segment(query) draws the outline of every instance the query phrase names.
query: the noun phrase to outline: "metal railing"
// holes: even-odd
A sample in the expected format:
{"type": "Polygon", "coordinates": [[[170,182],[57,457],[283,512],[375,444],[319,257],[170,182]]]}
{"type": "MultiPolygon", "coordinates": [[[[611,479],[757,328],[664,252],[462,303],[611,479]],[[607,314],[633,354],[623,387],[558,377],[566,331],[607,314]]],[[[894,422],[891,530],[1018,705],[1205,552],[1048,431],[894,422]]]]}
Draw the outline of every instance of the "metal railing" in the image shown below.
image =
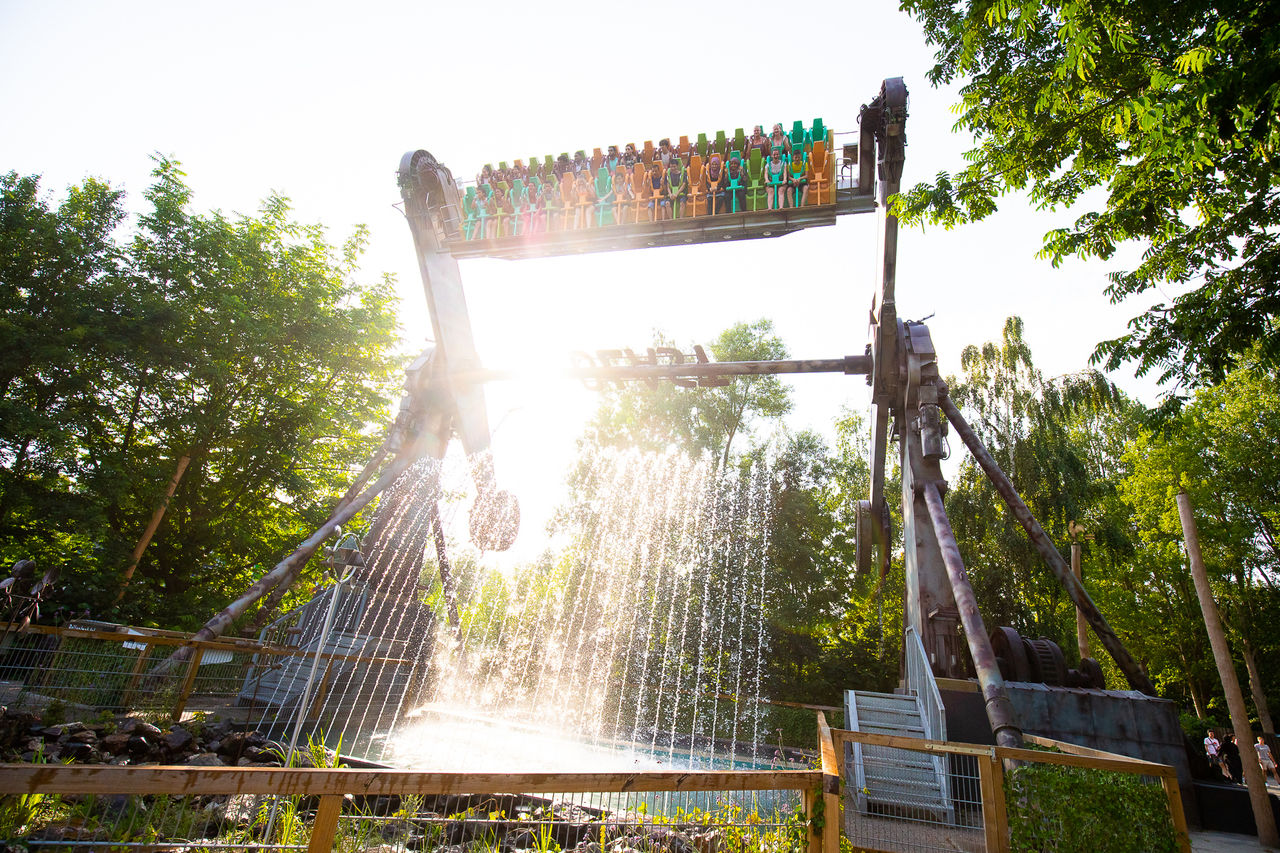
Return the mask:
{"type": "MultiPolygon", "coordinates": [[[[840,798],[842,831],[855,849],[912,853],[961,850],[973,853],[1007,853],[1015,849],[1028,849],[1010,834],[1010,811],[1048,815],[1056,808],[1071,808],[1070,803],[1027,803],[1025,791],[1007,784],[1006,769],[1052,766],[1128,774],[1158,786],[1168,808],[1168,819],[1181,850],[1190,853],[1190,844],[1175,768],[1045,738],[1025,736],[1031,743],[1057,752],[956,743],[833,729],[831,737],[841,779],[846,770],[857,771],[844,765],[846,743],[902,750],[937,758],[944,762],[953,794],[954,818],[945,821],[934,807],[913,807],[905,801],[866,810],[853,807],[855,791],[840,798]]],[[[1142,849],[1144,838],[1135,839],[1134,849],[1142,849]]],[[[1139,827],[1124,827],[1140,833],[1139,827]]],[[[1042,849],[1066,849],[1052,846],[1042,849]]]]}
{"type": "Polygon", "coordinates": [[[282,709],[294,714],[269,689],[245,694],[245,686],[253,684],[262,674],[293,660],[305,668],[318,655],[322,677],[305,714],[312,717],[328,699],[326,692],[332,689],[332,673],[354,665],[408,670],[414,661],[393,655],[350,653],[282,646],[230,637],[215,641],[197,641],[182,633],[116,626],[82,629],[71,627],[29,626],[22,634],[6,633],[0,651],[0,704],[15,710],[42,710],[56,703],[72,712],[143,711],[166,713],[177,721],[190,709],[226,711],[233,706],[243,706],[238,712],[248,722],[264,720],[282,709]],[[158,674],[158,665],[183,646],[194,649],[188,662],[158,674]]]}
{"type": "Polygon", "coordinates": [[[904,647],[906,670],[905,686],[908,692],[919,700],[925,739],[947,741],[946,713],[936,681],[920,638],[913,627],[907,627],[905,632],[904,647]]]}

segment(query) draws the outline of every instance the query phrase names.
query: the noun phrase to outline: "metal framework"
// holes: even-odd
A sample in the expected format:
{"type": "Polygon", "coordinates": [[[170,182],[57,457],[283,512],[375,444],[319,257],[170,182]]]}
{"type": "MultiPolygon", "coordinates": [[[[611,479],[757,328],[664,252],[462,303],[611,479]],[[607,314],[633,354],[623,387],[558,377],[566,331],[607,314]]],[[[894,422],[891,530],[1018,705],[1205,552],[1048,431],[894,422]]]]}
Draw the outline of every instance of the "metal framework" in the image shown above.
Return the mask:
{"type": "MultiPolygon", "coordinates": [[[[209,640],[254,601],[296,577],[297,569],[335,529],[421,456],[440,458],[455,437],[471,459],[479,496],[472,514],[472,536],[489,548],[510,546],[519,517],[515,498],[497,489],[488,451],[490,436],[482,384],[520,376],[518,371],[485,370],[475,348],[458,259],[480,255],[512,258],[775,236],[806,227],[831,224],[840,214],[879,211],[879,284],[870,312],[870,340],[863,355],[804,361],[710,363],[700,351],[692,361],[672,350],[637,356],[627,351],[609,351],[565,371],[566,375],[599,383],[668,380],[684,385],[721,384],[736,375],[830,372],[866,376],[872,392],[871,491],[858,505],[857,568],[887,572],[893,539],[885,487],[889,442],[896,441],[901,477],[902,543],[906,571],[905,623],[919,638],[935,676],[964,679],[970,663],[980,683],[990,726],[1001,746],[1018,746],[1022,741],[1004,685],[1004,676],[976,603],[942,501],[947,485],[941,471],[946,423],[953,425],[1004,497],[1134,689],[1154,696],[1152,685],[1123,646],[947,396],[927,325],[900,319],[896,307],[897,220],[888,210],[887,200],[899,191],[906,145],[907,91],[901,78],[891,78],[861,111],[856,185],[839,193],[835,204],[795,210],[764,211],[493,240],[458,240],[459,193],[451,172],[425,150],[407,152],[400,163],[399,184],[418,259],[436,342],[410,368],[401,412],[382,452],[391,459],[376,482],[360,494],[356,486],[321,529],[195,636],[209,640]]],[[[435,539],[441,567],[448,563],[438,522],[428,531],[400,531],[393,535],[435,539]]],[[[370,548],[394,547],[396,543],[373,542],[370,548]]]]}

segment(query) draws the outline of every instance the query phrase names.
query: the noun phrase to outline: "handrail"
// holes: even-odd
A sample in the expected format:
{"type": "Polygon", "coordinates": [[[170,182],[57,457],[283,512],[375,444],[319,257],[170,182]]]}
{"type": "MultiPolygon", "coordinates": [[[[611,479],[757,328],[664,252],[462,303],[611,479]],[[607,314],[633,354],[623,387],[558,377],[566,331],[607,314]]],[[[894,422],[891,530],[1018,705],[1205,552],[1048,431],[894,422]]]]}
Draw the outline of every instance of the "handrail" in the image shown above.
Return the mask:
{"type": "Polygon", "coordinates": [[[920,700],[921,704],[925,739],[947,741],[945,709],[921,640],[913,627],[907,627],[905,632],[906,686],[909,692],[920,700]]]}
{"type": "Polygon", "coordinates": [[[378,769],[280,768],[0,764],[0,795],[43,793],[87,794],[91,793],[197,795],[244,794],[323,795],[410,795],[513,793],[546,791],[599,792],[807,790],[820,786],[823,775],[820,770],[676,771],[624,773],[455,773],[378,769]]]}

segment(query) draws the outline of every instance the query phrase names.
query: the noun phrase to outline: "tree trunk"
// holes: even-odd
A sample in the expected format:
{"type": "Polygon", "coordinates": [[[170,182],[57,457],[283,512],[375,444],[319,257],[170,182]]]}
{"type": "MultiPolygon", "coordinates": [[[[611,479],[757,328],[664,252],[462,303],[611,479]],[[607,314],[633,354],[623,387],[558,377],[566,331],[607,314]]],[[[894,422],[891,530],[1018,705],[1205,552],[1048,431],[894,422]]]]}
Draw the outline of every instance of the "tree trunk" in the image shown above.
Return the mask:
{"type": "Polygon", "coordinates": [[[1242,632],[1241,636],[1242,652],[1248,673],[1251,691],[1255,706],[1263,733],[1269,736],[1275,736],[1275,731],[1260,676],[1252,646],[1242,632]]]}
{"type": "Polygon", "coordinates": [[[1266,780],[1255,750],[1251,726],[1218,609],[1214,599],[1202,558],[1190,496],[1180,488],[1176,498],[1192,574],[1215,659],[1224,690],[1242,762],[1260,843],[1265,847],[1280,847],[1280,839],[1266,786],[1266,780]]]}

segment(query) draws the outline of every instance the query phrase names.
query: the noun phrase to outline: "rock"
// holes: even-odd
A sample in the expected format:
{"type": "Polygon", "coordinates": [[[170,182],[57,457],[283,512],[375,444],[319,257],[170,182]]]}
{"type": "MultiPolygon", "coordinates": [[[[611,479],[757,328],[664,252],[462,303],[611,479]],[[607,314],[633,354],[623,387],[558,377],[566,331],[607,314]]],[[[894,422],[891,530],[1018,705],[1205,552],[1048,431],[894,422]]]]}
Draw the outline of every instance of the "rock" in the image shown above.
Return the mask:
{"type": "Polygon", "coordinates": [[[124,752],[128,747],[130,741],[133,736],[127,733],[116,732],[103,738],[100,747],[113,754],[118,754],[124,752]]]}
{"type": "Polygon", "coordinates": [[[153,744],[145,737],[141,735],[131,734],[127,742],[126,749],[132,756],[141,756],[149,754],[153,748],[153,744]]]}
{"type": "Polygon", "coordinates": [[[119,755],[112,758],[108,763],[112,765],[121,766],[130,764],[130,758],[126,755],[119,755]]]}
{"type": "Polygon", "coordinates": [[[58,759],[64,760],[69,758],[78,762],[86,762],[98,757],[97,752],[91,744],[75,741],[69,741],[60,745],[58,752],[58,759]]]}
{"type": "Polygon", "coordinates": [[[117,728],[117,733],[133,734],[154,739],[158,738],[161,733],[160,729],[153,725],[137,718],[130,717],[121,722],[117,728]]]}
{"type": "Polygon", "coordinates": [[[197,753],[186,759],[183,764],[187,766],[224,766],[224,763],[218,755],[209,753],[197,753]]]}
{"type": "Polygon", "coordinates": [[[176,752],[183,750],[193,743],[194,737],[190,732],[183,728],[175,726],[168,734],[164,735],[162,739],[165,746],[170,750],[176,752]]]}
{"type": "Polygon", "coordinates": [[[271,749],[260,746],[248,746],[241,756],[255,762],[260,762],[279,761],[282,754],[284,754],[284,750],[278,753],[271,749]]]}
{"type": "Polygon", "coordinates": [[[249,741],[249,735],[244,732],[232,732],[220,740],[220,742],[216,752],[221,755],[231,756],[232,758],[237,759],[242,755],[249,741]]]}
{"type": "Polygon", "coordinates": [[[69,735],[68,742],[84,743],[89,744],[94,744],[98,742],[99,738],[97,733],[90,729],[86,729],[69,735]]]}
{"type": "Polygon", "coordinates": [[[698,833],[691,835],[690,840],[699,853],[719,853],[722,845],[722,836],[719,830],[712,830],[704,833],[698,833]]]}

